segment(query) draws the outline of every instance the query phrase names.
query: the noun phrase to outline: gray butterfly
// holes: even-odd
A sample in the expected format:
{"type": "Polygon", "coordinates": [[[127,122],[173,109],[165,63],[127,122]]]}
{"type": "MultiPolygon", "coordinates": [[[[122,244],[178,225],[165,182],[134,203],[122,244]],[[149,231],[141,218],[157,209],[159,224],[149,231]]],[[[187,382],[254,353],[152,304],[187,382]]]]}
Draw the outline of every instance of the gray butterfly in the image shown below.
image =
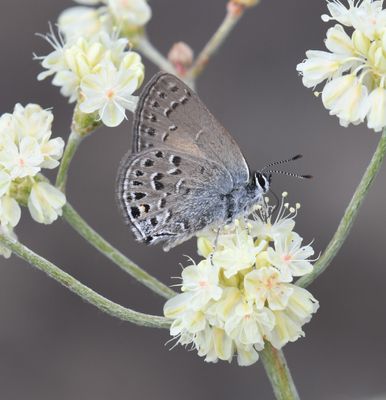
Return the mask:
{"type": "Polygon", "coordinates": [[[237,144],[231,136],[212,115],[194,92],[175,76],[165,73],[156,74],[143,90],[135,113],[133,145],[131,153],[125,156],[121,163],[117,181],[117,195],[126,220],[130,224],[137,239],[146,243],[153,244],[163,242],[166,251],[211,225],[221,226],[248,212],[262,197],[269,189],[271,175],[258,172],[251,173],[246,161],[237,144]]]}

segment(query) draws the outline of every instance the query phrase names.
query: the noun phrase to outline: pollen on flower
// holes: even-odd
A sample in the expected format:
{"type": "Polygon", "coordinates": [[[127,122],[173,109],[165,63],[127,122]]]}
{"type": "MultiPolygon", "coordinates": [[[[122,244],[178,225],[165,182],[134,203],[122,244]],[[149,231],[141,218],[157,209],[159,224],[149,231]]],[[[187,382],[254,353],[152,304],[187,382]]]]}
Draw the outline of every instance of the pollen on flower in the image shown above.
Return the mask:
{"type": "Polygon", "coordinates": [[[292,283],[294,277],[301,276],[311,272],[313,267],[309,259],[314,250],[308,245],[303,245],[301,237],[293,231],[297,207],[285,207],[284,200],[289,194],[284,191],[280,205],[270,205],[266,197],[254,211],[248,220],[239,219],[224,227],[217,233],[217,228],[209,229],[198,237],[198,248],[204,259],[185,268],[182,273],[181,293],[166,302],[164,309],[165,316],[173,320],[170,332],[178,344],[190,345],[208,362],[216,362],[221,359],[231,362],[235,354],[240,365],[246,366],[255,363],[259,356],[258,352],[264,348],[264,341],[270,341],[278,350],[288,342],[297,340],[302,334],[302,326],[309,321],[318,308],[318,303],[310,293],[292,283]]]}

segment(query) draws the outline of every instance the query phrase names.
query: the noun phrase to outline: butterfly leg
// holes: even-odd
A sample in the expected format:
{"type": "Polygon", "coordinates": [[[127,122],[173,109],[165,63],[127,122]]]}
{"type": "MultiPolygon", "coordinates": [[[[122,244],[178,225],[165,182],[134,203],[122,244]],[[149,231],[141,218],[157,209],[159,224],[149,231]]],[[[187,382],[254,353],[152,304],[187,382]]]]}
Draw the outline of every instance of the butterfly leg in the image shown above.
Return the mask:
{"type": "Polygon", "coordinates": [[[251,234],[250,228],[251,226],[249,222],[248,216],[244,215],[243,220],[244,218],[244,224],[246,229],[248,233],[248,236],[252,235],[251,234]]]}
{"type": "Polygon", "coordinates": [[[212,266],[214,266],[213,261],[213,257],[214,253],[217,249],[218,242],[221,229],[221,226],[219,226],[217,230],[216,235],[213,246],[213,250],[210,256],[210,261],[212,266]]]}

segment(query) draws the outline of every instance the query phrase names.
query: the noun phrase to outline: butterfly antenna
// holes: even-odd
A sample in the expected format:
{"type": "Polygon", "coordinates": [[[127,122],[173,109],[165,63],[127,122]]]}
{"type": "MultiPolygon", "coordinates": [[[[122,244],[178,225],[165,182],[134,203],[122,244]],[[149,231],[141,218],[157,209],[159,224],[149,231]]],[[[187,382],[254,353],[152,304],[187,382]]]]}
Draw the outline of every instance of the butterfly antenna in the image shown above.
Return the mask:
{"type": "Polygon", "coordinates": [[[269,164],[264,167],[260,172],[262,172],[266,170],[268,168],[274,166],[291,162],[299,159],[303,157],[303,155],[302,154],[298,154],[288,159],[277,161],[269,164]]]}
{"type": "Polygon", "coordinates": [[[314,177],[311,175],[302,175],[285,171],[277,170],[269,170],[268,173],[271,173],[280,174],[297,178],[302,179],[311,179],[314,177]]]}

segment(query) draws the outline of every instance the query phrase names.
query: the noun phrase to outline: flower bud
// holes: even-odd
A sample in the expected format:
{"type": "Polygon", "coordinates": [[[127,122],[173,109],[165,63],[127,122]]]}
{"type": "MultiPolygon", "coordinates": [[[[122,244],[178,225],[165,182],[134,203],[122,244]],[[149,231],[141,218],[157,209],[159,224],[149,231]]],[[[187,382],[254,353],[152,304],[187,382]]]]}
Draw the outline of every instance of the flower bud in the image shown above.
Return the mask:
{"type": "Polygon", "coordinates": [[[64,35],[67,41],[76,38],[83,36],[86,37],[90,37],[97,34],[102,28],[102,20],[99,14],[98,10],[88,7],[76,6],[78,7],[72,7],[65,10],[61,13],[58,19],[58,26],[60,30],[64,35]]]}
{"type": "Polygon", "coordinates": [[[151,9],[145,0],[107,0],[108,6],[112,13],[118,25],[122,27],[124,31],[128,27],[142,27],[150,20],[151,16],[151,9]]]}
{"type": "MultiPolygon", "coordinates": [[[[12,229],[8,226],[6,226],[0,225],[0,235],[4,235],[5,236],[9,239],[13,241],[14,241],[18,240],[12,229]]],[[[11,257],[12,252],[4,245],[0,243],[0,255],[7,259],[11,257]]]]}
{"type": "Polygon", "coordinates": [[[190,46],[183,42],[178,42],[173,45],[168,54],[168,58],[175,68],[180,75],[184,75],[187,69],[192,65],[194,53],[190,46]]]}
{"type": "Polygon", "coordinates": [[[252,7],[257,5],[260,1],[261,0],[231,0],[231,2],[232,2],[245,7],[252,7]]]}
{"type": "Polygon", "coordinates": [[[370,41],[363,33],[358,30],[355,30],[352,36],[352,40],[355,48],[358,51],[362,54],[367,55],[370,45],[370,41]]]}
{"type": "Polygon", "coordinates": [[[28,207],[33,219],[40,223],[46,224],[50,224],[55,221],[62,212],[62,207],[65,205],[66,201],[65,195],[58,189],[46,182],[38,182],[33,184],[28,203],[28,207]]]}
{"type": "Polygon", "coordinates": [[[2,226],[8,226],[13,228],[19,223],[21,215],[21,210],[19,205],[15,199],[7,195],[0,198],[0,221],[2,226]]]}
{"type": "Polygon", "coordinates": [[[101,121],[97,112],[89,113],[85,113],[80,110],[78,105],[75,109],[73,118],[72,127],[73,131],[77,132],[81,137],[83,137],[94,131],[102,125],[102,121],[101,121]]]}

